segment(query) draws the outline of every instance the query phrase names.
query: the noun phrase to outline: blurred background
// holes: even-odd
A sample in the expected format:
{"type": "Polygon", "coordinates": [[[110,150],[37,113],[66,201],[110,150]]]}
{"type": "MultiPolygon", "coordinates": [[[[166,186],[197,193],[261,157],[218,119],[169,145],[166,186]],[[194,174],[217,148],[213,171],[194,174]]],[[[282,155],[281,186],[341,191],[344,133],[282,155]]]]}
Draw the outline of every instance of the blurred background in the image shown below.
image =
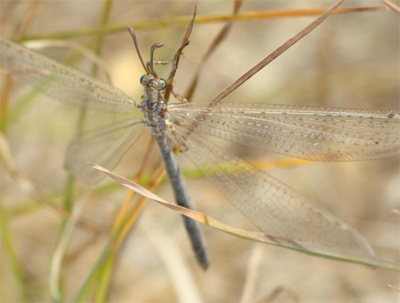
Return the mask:
{"type": "MultiPolygon", "coordinates": [[[[280,248],[254,243],[204,227],[212,266],[204,273],[195,262],[179,215],[150,202],[145,207],[119,253],[111,280],[109,301],[118,302],[248,302],[396,302],[400,300],[399,293],[387,286],[400,287],[399,275],[392,271],[312,257],[280,248]],[[278,286],[281,291],[273,298],[278,286]]],[[[363,12],[331,16],[317,29],[226,98],[225,102],[285,104],[392,110],[399,110],[399,17],[391,11],[383,10],[378,12],[363,12]]],[[[355,228],[368,239],[380,258],[400,262],[399,250],[400,246],[399,215],[392,213],[391,209],[399,209],[399,158],[393,157],[374,161],[345,163],[313,163],[268,169],[269,173],[311,200],[327,209],[355,228]]],[[[80,109],[58,103],[32,91],[29,86],[13,81],[10,94],[7,134],[12,156],[20,173],[55,203],[62,205],[68,175],[63,168],[65,149],[76,133],[80,109]]],[[[35,201],[20,188],[1,167],[1,200],[17,257],[33,302],[51,302],[49,291],[50,260],[60,236],[61,217],[35,201]]],[[[204,67],[193,102],[207,102],[280,45],[314,20],[315,16],[236,22],[228,36],[204,67]]],[[[66,302],[72,300],[95,265],[108,238],[109,232],[126,193],[126,189],[107,179],[94,189],[84,209],[83,218],[97,227],[101,234],[95,237],[84,229],[78,228],[74,231],[61,272],[66,302]]],[[[39,1],[25,38],[54,33],[80,31],[100,26],[105,1],[39,1]]],[[[109,25],[126,25],[145,20],[159,20],[191,15],[195,4],[198,3],[198,16],[232,13],[233,1],[189,1],[113,1],[109,25]]],[[[139,62],[130,36],[125,30],[105,35],[101,57],[107,65],[114,85],[139,100],[142,93],[139,78],[144,72],[139,62]]],[[[198,210],[233,226],[252,230],[256,229],[202,177],[188,177],[187,183],[198,210]]],[[[183,95],[211,42],[223,26],[224,22],[214,22],[207,24],[195,24],[189,45],[185,50],[175,80],[175,91],[183,95]]],[[[157,41],[166,45],[155,53],[158,60],[172,59],[181,42],[185,26],[174,25],[154,28],[136,28],[142,54],[147,60],[149,47],[157,41]]],[[[32,10],[32,1],[0,1],[2,37],[16,38],[22,25],[32,10]]],[[[1,300],[5,302],[21,302],[20,286],[13,275],[13,269],[3,241],[1,248],[1,300]]],[[[240,12],[280,9],[319,8],[333,5],[334,1],[245,1],[240,12]]],[[[115,171],[125,177],[134,176],[146,152],[150,134],[144,134],[115,171]]],[[[221,146],[250,161],[267,164],[283,161],[284,157],[220,141],[221,146]]],[[[89,130],[119,119],[116,115],[98,112],[88,112],[84,129],[89,130]]],[[[71,49],[50,47],[42,50],[52,57],[63,59],[70,55],[71,49]]],[[[168,201],[174,201],[168,182],[163,182],[155,192],[168,201]]],[[[344,6],[383,6],[382,1],[345,1],[344,6]]],[[[92,47],[95,36],[87,35],[71,39],[87,47],[92,47]]],[[[192,173],[195,169],[182,154],[179,158],[184,172],[192,173]]],[[[155,150],[146,171],[150,177],[157,164],[158,156],[155,150]]],[[[91,61],[83,60],[77,65],[90,73],[91,61]]],[[[79,198],[84,186],[77,184],[74,197],[79,198]]],[[[169,69],[160,66],[158,74],[165,75],[169,69]]],[[[6,76],[2,76],[2,94],[6,76]]]]}

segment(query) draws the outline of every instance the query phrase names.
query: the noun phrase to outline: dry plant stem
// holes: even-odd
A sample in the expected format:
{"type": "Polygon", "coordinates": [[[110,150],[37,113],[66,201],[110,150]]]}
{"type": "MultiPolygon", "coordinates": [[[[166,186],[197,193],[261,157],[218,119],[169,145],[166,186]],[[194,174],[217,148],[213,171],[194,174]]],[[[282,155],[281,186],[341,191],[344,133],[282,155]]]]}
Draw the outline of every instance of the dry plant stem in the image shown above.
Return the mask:
{"type": "MultiPolygon", "coordinates": [[[[127,219],[124,225],[125,226],[121,226],[121,230],[119,234],[117,239],[116,246],[119,247],[126,237],[128,233],[137,219],[141,211],[147,202],[147,198],[141,196],[135,205],[127,219]]],[[[164,168],[161,162],[154,174],[152,179],[147,187],[149,191],[154,191],[157,186],[158,186],[165,174],[164,168]]]]}
{"type": "MultiPolygon", "coordinates": [[[[123,222],[123,221],[126,217],[130,202],[136,193],[132,191],[128,191],[122,204],[115,220],[114,223],[111,233],[111,235],[115,233],[118,228],[123,222]]],[[[138,183],[142,177],[150,159],[151,154],[154,148],[154,144],[155,142],[153,138],[151,137],[147,147],[145,157],[144,157],[136,175],[133,180],[133,182],[138,183]]]]}
{"type": "Polygon", "coordinates": [[[392,286],[393,285],[388,284],[389,287],[400,293],[400,288],[392,286]]]}
{"type": "MultiPolygon", "coordinates": [[[[199,79],[201,71],[205,64],[221,43],[225,40],[231,29],[233,24],[230,20],[220,31],[214,39],[209,47],[207,51],[204,55],[195,73],[195,76],[190,84],[186,94],[185,93],[185,98],[190,101],[192,101],[193,95],[197,86],[199,79]]],[[[234,3],[233,13],[233,17],[237,15],[239,11],[243,1],[241,0],[235,0],[234,3]]]]}
{"type": "Polygon", "coordinates": [[[210,104],[210,108],[212,108],[213,104],[217,104],[219,102],[239,87],[253,76],[267,65],[270,63],[292,46],[311,32],[319,25],[339,6],[344,2],[344,0],[340,0],[329,9],[317,19],[293,37],[288,40],[282,45],[252,68],[233,83],[212,100],[210,104]]]}
{"type": "Polygon", "coordinates": [[[23,40],[24,39],[29,28],[33,20],[34,16],[41,1],[39,0],[36,0],[32,1],[28,10],[28,13],[24,21],[21,25],[20,30],[20,35],[19,40],[23,40]]]}
{"type": "Polygon", "coordinates": [[[395,12],[399,15],[400,15],[400,8],[397,4],[390,0],[383,0],[383,1],[391,10],[395,12]]]}
{"type": "MultiPolygon", "coordinates": [[[[118,250],[131,229],[133,225],[136,221],[141,211],[147,202],[147,198],[140,196],[140,198],[132,210],[126,221],[120,224],[120,225],[113,235],[108,246],[104,250],[99,260],[95,269],[93,269],[90,275],[86,280],[83,286],[75,299],[76,302],[82,302],[90,288],[95,285],[104,273],[109,277],[110,271],[114,263],[118,250]]],[[[161,181],[165,174],[162,164],[160,164],[156,170],[153,178],[149,183],[149,190],[154,190],[161,181]]]]}
{"type": "MultiPolygon", "coordinates": [[[[342,4],[346,0],[340,0],[337,2],[323,14],[313,22],[306,27],[293,37],[288,40],[256,65],[248,71],[214,98],[209,104],[209,108],[210,110],[218,104],[222,100],[239,87],[253,76],[262,69],[303,38],[315,29],[319,25],[342,4]]],[[[187,136],[189,136],[199,124],[203,118],[205,114],[199,114],[194,122],[188,127],[187,132],[187,136]]]]}
{"type": "MultiPolygon", "coordinates": [[[[4,81],[3,86],[3,91],[1,95],[1,102],[0,106],[1,110],[0,120],[0,132],[6,133],[7,124],[8,120],[9,95],[11,90],[11,75],[7,75],[4,81]]],[[[28,9],[28,13],[20,28],[19,33],[18,41],[22,41],[25,37],[28,30],[32,22],[40,1],[41,0],[36,0],[31,2],[30,6],[28,9]]]]}
{"type": "MultiPolygon", "coordinates": [[[[123,226],[125,218],[128,217],[127,212],[131,201],[135,194],[133,191],[128,191],[125,197],[124,201],[114,222],[112,230],[110,234],[110,240],[112,241],[118,237],[119,233],[123,226]]],[[[102,271],[105,275],[105,278],[100,280],[105,284],[104,280],[108,280],[110,277],[117,253],[118,248],[120,244],[113,242],[114,245],[111,253],[104,264],[102,266],[102,271]]],[[[134,179],[134,182],[139,182],[142,176],[150,158],[151,153],[154,147],[154,141],[151,137],[146,150],[146,154],[138,171],[134,179]]],[[[140,207],[136,212],[138,216],[144,205],[144,203],[139,202],[135,205],[140,207]]],[[[98,300],[106,295],[104,292],[100,292],[96,298],[98,300]]],[[[108,287],[103,287],[102,289],[106,289],[108,287]]],[[[136,222],[137,215],[134,220],[136,222]]]]}
{"type": "MultiPolygon", "coordinates": [[[[100,33],[116,33],[125,31],[127,23],[131,24],[136,30],[145,29],[151,29],[164,28],[168,26],[186,26],[193,16],[183,16],[181,17],[149,21],[133,22],[128,22],[121,24],[106,26],[99,28],[90,28],[61,32],[50,33],[27,37],[26,40],[49,39],[62,39],[75,38],[85,36],[96,35],[100,33]]],[[[198,16],[196,20],[196,24],[204,24],[220,22],[231,22],[245,21],[262,20],[278,18],[297,17],[305,17],[322,15],[321,14],[327,10],[323,8],[316,9],[305,9],[283,10],[270,10],[251,12],[239,13],[233,20],[231,14],[214,15],[198,16]]],[[[353,7],[341,8],[334,12],[334,14],[338,14],[364,12],[374,12],[388,10],[388,8],[383,6],[384,7],[353,7]]]]}
{"type": "MultiPolygon", "coordinates": [[[[300,159],[284,159],[280,161],[271,161],[257,162],[253,164],[260,169],[267,169],[287,167],[291,167],[299,165],[306,165],[314,162],[300,159]]],[[[129,219],[125,224],[126,231],[122,233],[127,234],[129,230],[133,225],[137,219],[140,212],[144,206],[147,199],[141,196],[139,201],[135,205],[131,213],[127,216],[129,219]]],[[[149,183],[148,189],[152,191],[160,184],[163,179],[165,175],[163,164],[160,162],[157,168],[153,174],[153,179],[149,183]]],[[[129,191],[126,197],[127,200],[135,194],[135,192],[129,191]]],[[[177,156],[178,150],[176,148],[174,151],[177,156]]],[[[121,236],[121,242],[125,237],[125,235],[121,236]]],[[[120,227],[122,226],[120,221],[119,226],[120,227]]],[[[117,230],[113,229],[113,233],[117,230]]],[[[127,203],[125,199],[124,204],[127,203]]],[[[127,211],[125,207],[124,212],[127,211]]],[[[137,183],[136,181],[133,182],[137,183]]]]}
{"type": "Polygon", "coordinates": [[[372,255],[367,256],[356,253],[349,253],[339,250],[333,251],[328,248],[321,247],[317,245],[299,245],[296,242],[286,238],[279,238],[268,235],[262,232],[243,230],[230,225],[225,224],[203,213],[168,202],[156,195],[151,191],[118,175],[114,174],[103,167],[95,164],[89,164],[94,168],[105,173],[123,186],[135,191],[139,194],[158,203],[163,206],[213,228],[238,237],[264,243],[289,249],[314,256],[323,257],[328,259],[360,264],[393,270],[400,272],[400,263],[379,259],[372,255]]]}

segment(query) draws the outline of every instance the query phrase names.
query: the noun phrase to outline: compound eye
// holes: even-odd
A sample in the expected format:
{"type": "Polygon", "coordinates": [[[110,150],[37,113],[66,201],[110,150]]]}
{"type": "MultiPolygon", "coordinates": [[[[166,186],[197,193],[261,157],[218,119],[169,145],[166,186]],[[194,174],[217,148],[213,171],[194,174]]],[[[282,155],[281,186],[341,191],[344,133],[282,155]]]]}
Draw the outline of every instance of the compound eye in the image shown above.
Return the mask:
{"type": "Polygon", "coordinates": [[[161,78],[159,79],[158,88],[160,90],[162,90],[166,88],[166,80],[165,80],[161,78]]]}
{"type": "Polygon", "coordinates": [[[140,84],[144,85],[143,84],[143,82],[145,78],[147,75],[148,74],[145,74],[141,76],[140,80],[140,84]]]}

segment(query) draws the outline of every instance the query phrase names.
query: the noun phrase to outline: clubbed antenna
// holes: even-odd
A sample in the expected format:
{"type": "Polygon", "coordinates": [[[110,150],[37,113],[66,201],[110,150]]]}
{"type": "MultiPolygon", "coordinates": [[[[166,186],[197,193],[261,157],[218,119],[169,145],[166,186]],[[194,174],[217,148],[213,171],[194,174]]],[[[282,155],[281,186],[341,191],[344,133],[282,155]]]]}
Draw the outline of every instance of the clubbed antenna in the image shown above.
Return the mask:
{"type": "Polygon", "coordinates": [[[151,73],[144,63],[144,62],[139,49],[137,40],[135,32],[133,28],[134,27],[128,26],[127,29],[131,36],[133,40],[135,47],[137,53],[141,63],[143,67],[147,74],[149,74],[151,73]]]}
{"type": "Polygon", "coordinates": [[[163,47],[165,45],[162,43],[155,43],[151,46],[150,55],[150,66],[149,64],[148,68],[151,74],[153,74],[154,76],[158,76],[157,75],[154,70],[154,53],[155,49],[163,47]]]}

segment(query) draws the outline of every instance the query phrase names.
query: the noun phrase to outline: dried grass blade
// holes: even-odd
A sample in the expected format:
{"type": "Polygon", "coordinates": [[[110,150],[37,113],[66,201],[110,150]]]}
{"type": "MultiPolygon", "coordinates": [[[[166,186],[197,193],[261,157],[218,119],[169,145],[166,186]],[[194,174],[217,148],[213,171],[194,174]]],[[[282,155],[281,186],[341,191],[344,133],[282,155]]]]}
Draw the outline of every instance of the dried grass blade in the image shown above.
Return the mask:
{"type": "Polygon", "coordinates": [[[210,102],[210,107],[212,107],[212,104],[219,102],[235,90],[258,72],[263,68],[274,60],[292,46],[315,29],[319,25],[339,6],[345,1],[341,0],[336,3],[317,19],[306,27],[293,37],[288,40],[256,65],[243,75],[237,80],[224,90],[210,102]]]}
{"type": "MultiPolygon", "coordinates": [[[[52,32],[28,37],[23,40],[52,39],[68,39],[96,35],[100,33],[108,34],[112,34],[126,31],[126,24],[131,24],[136,30],[145,29],[152,29],[165,28],[169,26],[184,26],[191,20],[192,16],[181,16],[165,19],[150,20],[126,22],[119,24],[110,25],[99,27],[81,28],[77,30],[73,30],[61,32],[52,32]]],[[[219,22],[227,22],[231,20],[234,22],[244,21],[265,20],[280,18],[297,17],[303,17],[316,16],[321,14],[327,9],[321,8],[314,9],[270,10],[246,12],[240,13],[232,20],[232,14],[210,15],[199,16],[195,19],[197,24],[211,24],[219,22]]],[[[379,7],[375,6],[373,7],[346,7],[335,10],[334,15],[339,14],[366,12],[374,12],[388,10],[386,7],[382,6],[379,7]]]]}
{"type": "Polygon", "coordinates": [[[400,288],[395,287],[389,284],[388,285],[389,287],[400,293],[400,288]]]}
{"type": "MultiPolygon", "coordinates": [[[[131,201],[134,196],[135,192],[128,191],[120,208],[112,228],[111,235],[115,234],[118,231],[119,227],[123,225],[124,221],[128,215],[128,209],[131,201]]],[[[138,183],[142,177],[147,166],[148,166],[151,155],[155,145],[155,140],[151,137],[146,150],[146,153],[136,174],[132,182],[138,183]]]]}
{"type": "Polygon", "coordinates": [[[372,256],[364,256],[338,252],[312,246],[306,247],[299,245],[293,241],[283,239],[269,236],[261,232],[248,231],[236,228],[218,221],[211,217],[197,211],[195,211],[169,203],[145,188],[109,171],[102,167],[95,164],[89,164],[96,169],[105,173],[110,177],[122,185],[136,192],[141,195],[158,203],[161,205],[213,228],[238,237],[281,247],[312,255],[346,262],[362,264],[372,266],[388,269],[396,271],[400,271],[400,263],[397,263],[376,258],[372,256]]]}
{"type": "Polygon", "coordinates": [[[25,20],[24,21],[21,25],[20,31],[19,40],[23,40],[24,39],[29,28],[30,27],[37,10],[38,7],[41,0],[35,0],[31,2],[29,10],[25,20]]]}
{"type": "Polygon", "coordinates": [[[400,8],[397,4],[390,0],[383,0],[384,3],[393,11],[399,15],[400,15],[400,8]]]}

